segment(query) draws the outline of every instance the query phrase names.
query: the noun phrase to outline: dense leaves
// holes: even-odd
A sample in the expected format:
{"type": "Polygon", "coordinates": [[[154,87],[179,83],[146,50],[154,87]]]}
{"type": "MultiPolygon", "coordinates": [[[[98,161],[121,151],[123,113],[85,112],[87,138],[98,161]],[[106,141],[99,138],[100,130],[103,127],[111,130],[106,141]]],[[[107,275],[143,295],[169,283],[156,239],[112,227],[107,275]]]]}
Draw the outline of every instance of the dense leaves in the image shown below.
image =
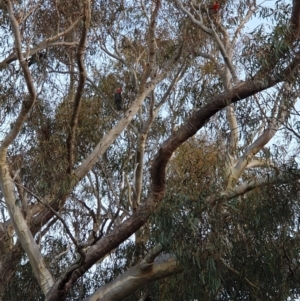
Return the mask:
{"type": "Polygon", "coordinates": [[[101,1],[19,1],[5,0],[0,3],[0,135],[0,183],[2,192],[0,206],[0,300],[18,300],[111,300],[284,300],[300,298],[299,194],[299,72],[300,6],[297,1],[266,2],[223,0],[215,1],[101,1]],[[122,87],[122,106],[115,107],[114,92],[122,87]]]}

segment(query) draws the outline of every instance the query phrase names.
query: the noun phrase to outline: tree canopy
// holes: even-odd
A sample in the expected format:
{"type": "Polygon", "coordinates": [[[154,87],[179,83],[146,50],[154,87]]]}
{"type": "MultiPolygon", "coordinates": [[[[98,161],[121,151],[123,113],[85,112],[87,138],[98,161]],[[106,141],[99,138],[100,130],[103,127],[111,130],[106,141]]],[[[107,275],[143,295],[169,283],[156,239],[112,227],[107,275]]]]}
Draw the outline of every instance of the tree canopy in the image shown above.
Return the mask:
{"type": "Polygon", "coordinates": [[[111,0],[56,1],[50,0],[1,0],[0,5],[0,188],[0,300],[86,300],[141,300],[286,300],[300,298],[299,184],[300,178],[299,160],[300,116],[298,101],[300,90],[300,1],[279,0],[271,3],[252,0],[192,0],[115,1],[111,0]]]}

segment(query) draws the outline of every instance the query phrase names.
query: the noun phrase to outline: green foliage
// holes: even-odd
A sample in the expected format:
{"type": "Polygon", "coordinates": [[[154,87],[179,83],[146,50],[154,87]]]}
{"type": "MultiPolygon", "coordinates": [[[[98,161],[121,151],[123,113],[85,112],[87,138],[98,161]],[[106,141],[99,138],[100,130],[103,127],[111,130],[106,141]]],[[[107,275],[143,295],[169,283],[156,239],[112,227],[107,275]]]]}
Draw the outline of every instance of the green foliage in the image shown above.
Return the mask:
{"type": "MultiPolygon", "coordinates": [[[[72,287],[66,300],[82,300],[138,263],[159,243],[164,247],[163,253],[173,254],[184,272],[146,285],[125,300],[136,301],[149,294],[153,300],[207,301],[232,300],[286,300],[300,296],[299,187],[298,147],[300,114],[294,105],[299,95],[299,69],[287,78],[283,71],[298,57],[299,44],[290,42],[290,25],[291,3],[284,1],[256,5],[255,1],[220,0],[220,10],[214,14],[200,7],[210,8],[211,1],[181,1],[188,14],[172,1],[131,1],[101,0],[91,1],[92,14],[83,61],[88,76],[84,87],[80,92],[78,55],[84,21],[81,1],[47,1],[13,3],[21,37],[25,60],[30,60],[30,51],[45,47],[46,58],[29,67],[38,97],[19,134],[8,150],[7,161],[11,178],[15,183],[16,204],[28,224],[52,275],[57,279],[80,257],[74,239],[87,252],[130,218],[136,218],[136,206],[141,208],[145,225],[133,236],[128,226],[128,240],[108,250],[105,259],[95,259],[94,264],[72,287]],[[153,193],[151,182],[152,161],[161,149],[170,147],[170,140],[181,146],[172,155],[166,169],[166,189],[163,200],[154,200],[155,213],[143,212],[145,200],[153,193]],[[269,81],[273,75],[272,81],[281,80],[285,82],[230,105],[228,95],[239,98],[235,91],[248,80],[244,92],[269,81]],[[112,143],[94,156],[98,160],[83,179],[77,179],[74,172],[103,140],[109,134],[112,143]],[[125,124],[135,102],[143,91],[142,79],[147,87],[167,70],[165,75],[136,107],[139,111],[121,133],[115,133],[115,126],[125,124]],[[68,174],[69,157],[67,143],[70,132],[76,94],[81,98],[75,129],[72,174],[68,174]],[[203,125],[198,134],[186,142],[181,141],[181,124],[188,131],[195,130],[194,125],[199,117],[203,125]],[[114,94],[117,87],[122,87],[123,110],[117,113],[114,102],[114,94]],[[250,29],[243,27],[247,13],[255,12],[258,26],[250,29]],[[79,22],[53,44],[40,42],[66,30],[79,17],[79,22]],[[236,181],[236,186],[227,189],[230,176],[243,164],[247,164],[236,181]],[[157,20],[151,21],[155,5],[159,6],[157,20]],[[275,131],[281,135],[270,143],[268,139],[275,131]],[[239,194],[239,189],[252,183],[257,183],[239,194]],[[54,207],[57,214],[42,204],[41,200],[54,207]],[[141,200],[136,194],[141,179],[141,200]],[[227,109],[218,111],[226,103],[227,109]],[[233,68],[239,80],[235,81],[233,68]],[[23,208],[25,199],[29,208],[23,208]],[[279,114],[286,111],[285,119],[279,114]],[[218,112],[209,119],[211,112],[218,112]],[[66,228],[73,234],[72,240],[66,228]],[[137,180],[140,171],[143,177],[137,180]]],[[[16,117],[30,97],[20,62],[14,61],[1,65],[0,102],[0,133],[3,137],[13,128],[16,117]]],[[[40,300],[44,298],[27,261],[22,258],[3,296],[3,301],[24,300],[40,300]]],[[[0,3],[1,58],[13,58],[16,46],[6,10],[0,3]]],[[[0,232],[5,233],[9,215],[6,203],[1,200],[0,232]]],[[[20,247],[13,236],[15,248],[20,247]]],[[[0,266],[5,257],[0,254],[0,266]]]]}
{"type": "Polygon", "coordinates": [[[10,283],[11,283],[9,287],[4,291],[3,300],[7,301],[24,300],[30,300],[35,301],[44,300],[44,296],[41,290],[37,281],[34,276],[30,264],[27,260],[26,263],[21,263],[16,267],[16,271],[10,283]]]}
{"type": "Polygon", "coordinates": [[[300,294],[300,288],[298,281],[300,275],[299,254],[299,240],[298,235],[300,207],[297,200],[299,196],[299,184],[293,181],[293,175],[289,184],[275,186],[271,185],[253,191],[242,198],[236,198],[229,202],[225,201],[213,208],[207,205],[205,196],[200,194],[197,199],[188,195],[174,195],[172,190],[166,197],[164,203],[153,217],[153,232],[151,237],[165,246],[167,252],[174,253],[185,270],[183,274],[166,280],[153,288],[152,294],[155,300],[162,300],[161,296],[174,296],[182,296],[178,300],[245,300],[264,300],[268,298],[275,300],[286,300],[287,297],[298,298],[300,294]]]}

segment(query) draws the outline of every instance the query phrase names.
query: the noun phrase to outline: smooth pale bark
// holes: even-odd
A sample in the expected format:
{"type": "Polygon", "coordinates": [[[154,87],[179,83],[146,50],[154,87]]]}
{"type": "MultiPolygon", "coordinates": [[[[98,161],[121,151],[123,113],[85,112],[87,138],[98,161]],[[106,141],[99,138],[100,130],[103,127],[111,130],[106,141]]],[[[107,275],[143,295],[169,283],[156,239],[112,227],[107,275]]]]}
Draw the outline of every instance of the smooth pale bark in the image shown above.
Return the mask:
{"type": "MultiPolygon", "coordinates": [[[[180,129],[164,142],[154,160],[151,171],[151,185],[148,198],[146,200],[129,219],[117,226],[112,231],[89,248],[87,252],[86,257],[81,265],[75,264],[56,282],[46,300],[62,300],[73,285],[96,261],[102,258],[108,253],[129,237],[146,222],[150,214],[157,207],[163,196],[165,185],[165,168],[173,152],[184,142],[193,135],[217,112],[226,107],[229,103],[236,102],[258,92],[273,86],[277,83],[287,78],[299,64],[299,60],[296,59],[289,67],[278,76],[270,78],[264,74],[260,74],[253,79],[247,81],[236,86],[231,90],[213,97],[203,108],[193,114],[180,129]]],[[[90,170],[110,144],[111,144],[130,121],[139,109],[145,95],[153,89],[156,84],[151,82],[150,86],[146,84],[145,90],[142,89],[137,99],[134,103],[132,109],[128,110],[123,119],[118,124],[97,146],[95,150],[83,163],[75,172],[76,176],[80,179],[90,170]],[[151,83],[153,85],[150,90],[151,83]]],[[[160,78],[157,83],[162,79],[160,78]]]]}
{"type": "Polygon", "coordinates": [[[28,257],[35,276],[44,294],[47,294],[54,282],[50,273],[46,267],[38,246],[34,239],[29,227],[22,213],[21,206],[17,202],[14,191],[15,185],[10,175],[8,165],[6,162],[7,149],[15,139],[19,133],[29,113],[35,102],[37,93],[36,92],[32,77],[27,63],[23,56],[22,49],[22,40],[21,35],[17,21],[15,17],[13,7],[11,1],[6,1],[5,3],[11,23],[12,29],[14,36],[15,50],[22,69],[24,74],[24,77],[29,95],[27,99],[23,100],[22,108],[10,132],[5,137],[2,142],[0,149],[0,184],[10,218],[15,231],[22,246],[28,257]]]}
{"type": "Polygon", "coordinates": [[[234,109],[231,105],[226,108],[226,113],[229,124],[231,136],[230,137],[230,154],[231,156],[235,156],[238,144],[238,136],[239,134],[237,121],[234,109]]]}
{"type": "Polygon", "coordinates": [[[34,239],[25,219],[24,219],[20,205],[17,202],[14,191],[14,184],[10,176],[9,170],[7,165],[3,161],[6,159],[2,157],[7,153],[1,153],[0,168],[0,181],[1,189],[3,193],[12,223],[15,231],[22,246],[28,257],[35,276],[40,286],[44,293],[47,294],[54,282],[52,277],[45,265],[43,258],[40,252],[39,248],[34,239]]]}
{"type": "Polygon", "coordinates": [[[238,186],[231,190],[227,191],[227,190],[222,192],[218,195],[214,195],[210,196],[206,199],[206,203],[213,207],[214,206],[218,204],[239,196],[243,195],[252,190],[256,188],[257,188],[268,185],[277,185],[281,184],[288,183],[290,182],[290,178],[286,178],[286,179],[282,176],[280,177],[267,177],[261,178],[257,180],[238,186]]]}
{"type": "MultiPolygon", "coordinates": [[[[183,143],[197,132],[214,114],[227,106],[229,102],[236,102],[263,90],[273,86],[281,80],[277,78],[262,82],[253,80],[241,83],[228,92],[222,93],[212,98],[207,104],[197,111],[175,132],[163,143],[153,161],[151,169],[151,184],[148,196],[137,209],[135,213],[121,224],[116,226],[109,234],[103,237],[87,250],[84,262],[79,266],[75,263],[67,272],[58,279],[47,296],[47,301],[64,300],[69,290],[73,285],[92,265],[121,244],[144,225],[147,221],[150,215],[157,207],[163,198],[165,187],[165,179],[166,167],[174,151],[183,143]]],[[[289,68],[287,72],[293,72],[293,68],[289,68]]],[[[87,162],[86,169],[91,163],[87,162]]],[[[112,139],[112,137],[107,137],[107,139],[112,139]]],[[[138,111],[138,105],[135,110],[138,111]]]]}
{"type": "Polygon", "coordinates": [[[92,168],[109,147],[129,124],[135,115],[136,115],[145,99],[151,92],[159,82],[165,78],[168,73],[169,73],[170,69],[168,69],[148,84],[146,84],[146,88],[141,92],[139,94],[131,106],[127,111],[124,116],[113,129],[110,130],[100,141],[95,148],[91,153],[82,163],[75,171],[74,173],[79,180],[83,178],[92,168]]]}
{"type": "Polygon", "coordinates": [[[181,272],[182,268],[178,264],[175,258],[166,254],[159,256],[155,261],[151,263],[143,262],[131,268],[111,282],[102,287],[92,295],[84,301],[117,301],[122,300],[129,296],[137,290],[149,283],[181,272]]]}
{"type": "Polygon", "coordinates": [[[294,105],[297,99],[295,96],[294,101],[287,104],[287,99],[289,95],[281,92],[289,92],[291,87],[287,84],[284,84],[285,88],[279,92],[280,94],[278,97],[282,98],[278,107],[274,109],[274,112],[280,111],[277,114],[272,116],[271,121],[266,130],[250,145],[242,156],[236,160],[236,163],[230,168],[227,186],[227,190],[232,190],[235,186],[240,177],[246,168],[249,168],[252,164],[252,160],[255,159],[254,157],[274,136],[280,128],[286,119],[289,115],[289,111],[294,105]]]}

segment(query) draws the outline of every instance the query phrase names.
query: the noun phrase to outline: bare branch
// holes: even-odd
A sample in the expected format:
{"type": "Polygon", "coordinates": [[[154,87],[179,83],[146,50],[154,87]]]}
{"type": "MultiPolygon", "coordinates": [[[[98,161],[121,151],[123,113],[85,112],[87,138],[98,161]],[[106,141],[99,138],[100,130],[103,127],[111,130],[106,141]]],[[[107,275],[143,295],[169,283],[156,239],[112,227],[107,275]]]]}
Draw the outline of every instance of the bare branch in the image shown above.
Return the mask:
{"type": "Polygon", "coordinates": [[[234,109],[232,105],[230,105],[226,107],[226,113],[229,124],[231,137],[230,135],[230,148],[229,152],[231,156],[235,157],[238,145],[238,136],[239,134],[237,121],[234,109]]]}
{"type": "MultiPolygon", "coordinates": [[[[35,47],[31,49],[27,52],[22,53],[23,57],[25,55],[31,56],[36,53],[39,52],[44,49],[53,46],[72,46],[78,44],[75,42],[53,42],[64,36],[68,33],[73,30],[73,29],[81,19],[81,17],[74,22],[64,31],[58,34],[57,35],[44,40],[41,42],[35,47]]],[[[0,63],[0,71],[4,69],[7,65],[16,60],[19,58],[17,54],[13,53],[10,55],[0,63]]]]}
{"type": "Polygon", "coordinates": [[[178,0],[175,0],[175,2],[182,11],[187,14],[191,21],[200,28],[206,33],[210,35],[214,34],[213,33],[212,30],[205,26],[204,25],[203,23],[195,19],[195,18],[188,10],[184,8],[182,2],[178,0]]]}
{"type": "Polygon", "coordinates": [[[147,80],[151,74],[153,70],[155,64],[156,54],[156,42],[155,33],[156,21],[161,3],[160,4],[160,0],[155,0],[157,1],[153,1],[155,7],[151,15],[151,19],[150,20],[148,37],[149,57],[145,72],[140,84],[139,90],[143,90],[147,80]]]}
{"type": "Polygon", "coordinates": [[[76,131],[80,109],[81,101],[82,96],[87,75],[84,65],[83,58],[86,46],[87,35],[91,17],[90,2],[89,0],[85,0],[84,5],[84,14],[83,21],[84,25],[83,26],[82,34],[79,45],[77,55],[77,63],[79,71],[79,81],[75,97],[72,117],[70,123],[70,129],[69,134],[67,140],[68,162],[68,167],[67,172],[70,173],[73,168],[74,161],[75,141],[76,131]]]}
{"type": "MultiPolygon", "coordinates": [[[[77,240],[75,239],[70,230],[68,226],[64,220],[61,216],[60,213],[56,212],[48,203],[43,201],[35,194],[22,185],[20,185],[24,190],[25,190],[35,198],[36,198],[38,202],[39,202],[53,213],[56,218],[61,221],[66,231],[73,243],[76,247],[81,256],[85,256],[78,246],[77,240]]],[[[19,186],[19,184],[18,185],[15,181],[15,184],[19,186]]]]}
{"type": "Polygon", "coordinates": [[[0,148],[4,152],[8,146],[12,143],[19,133],[26,119],[28,114],[32,107],[35,101],[36,97],[36,92],[30,72],[26,61],[23,56],[22,51],[22,46],[21,37],[17,21],[14,15],[12,5],[10,1],[6,1],[7,8],[11,22],[12,27],[14,35],[15,43],[15,48],[19,62],[20,62],[22,70],[23,70],[27,88],[29,93],[28,99],[23,101],[23,105],[21,111],[14,124],[12,129],[5,137],[0,148]]]}
{"type": "Polygon", "coordinates": [[[238,38],[239,34],[244,27],[245,25],[249,20],[252,16],[254,12],[258,9],[256,6],[255,8],[249,9],[246,15],[241,22],[235,31],[232,41],[232,45],[235,46],[237,38],[238,38]]]}
{"type": "Polygon", "coordinates": [[[182,48],[179,49],[179,50],[170,61],[168,65],[164,71],[158,75],[150,82],[145,85],[145,89],[141,90],[140,91],[130,107],[124,115],[124,116],[113,129],[108,132],[100,141],[92,152],[82,163],[75,171],[76,179],[81,179],[86,174],[105,152],[107,149],[124,129],[128,126],[132,119],[138,111],[141,105],[145,99],[149,94],[161,80],[165,78],[179,58],[180,57],[182,48]]]}
{"type": "Polygon", "coordinates": [[[114,280],[98,290],[84,301],[95,301],[100,299],[104,301],[113,300],[115,301],[122,300],[147,284],[154,281],[182,272],[182,268],[178,264],[175,258],[169,254],[164,254],[169,256],[164,256],[162,255],[154,261],[147,262],[147,260],[143,260],[143,262],[127,270],[124,274],[119,276],[114,280]]]}
{"type": "MultiPolygon", "coordinates": [[[[237,76],[236,72],[231,60],[231,55],[228,55],[228,52],[231,52],[231,49],[227,50],[226,49],[223,44],[221,40],[216,32],[214,28],[214,26],[212,26],[212,36],[215,40],[217,44],[222,56],[224,60],[226,65],[231,73],[234,84],[237,84],[239,80],[237,76]]],[[[231,45],[230,48],[232,48],[231,45]]]]}
{"type": "MultiPolygon", "coordinates": [[[[242,275],[237,271],[233,268],[229,266],[223,258],[220,258],[220,260],[225,267],[229,270],[233,272],[235,274],[241,277],[242,275]]],[[[243,276],[242,278],[251,286],[256,289],[259,290],[259,288],[252,283],[247,277],[243,276]]]]}
{"type": "Polygon", "coordinates": [[[297,101],[297,97],[294,97],[292,103],[287,104],[288,100],[290,97],[289,93],[290,91],[290,85],[284,83],[282,90],[277,94],[281,99],[279,110],[277,116],[272,118],[266,130],[248,147],[244,154],[240,157],[235,165],[231,168],[228,180],[227,187],[229,190],[233,189],[239,178],[249,163],[258,152],[271,140],[282,125],[285,119],[288,117],[290,108],[295,104],[293,103],[297,101]]]}
{"type": "MultiPolygon", "coordinates": [[[[210,205],[212,207],[216,206],[218,204],[223,203],[226,201],[245,194],[250,191],[257,188],[267,185],[277,185],[286,183],[290,182],[290,179],[285,178],[282,176],[280,177],[276,176],[272,177],[267,176],[269,177],[263,177],[257,180],[238,186],[231,190],[226,190],[222,192],[217,196],[211,196],[206,199],[206,203],[210,205]]],[[[295,181],[297,180],[295,177],[295,181]]]]}

